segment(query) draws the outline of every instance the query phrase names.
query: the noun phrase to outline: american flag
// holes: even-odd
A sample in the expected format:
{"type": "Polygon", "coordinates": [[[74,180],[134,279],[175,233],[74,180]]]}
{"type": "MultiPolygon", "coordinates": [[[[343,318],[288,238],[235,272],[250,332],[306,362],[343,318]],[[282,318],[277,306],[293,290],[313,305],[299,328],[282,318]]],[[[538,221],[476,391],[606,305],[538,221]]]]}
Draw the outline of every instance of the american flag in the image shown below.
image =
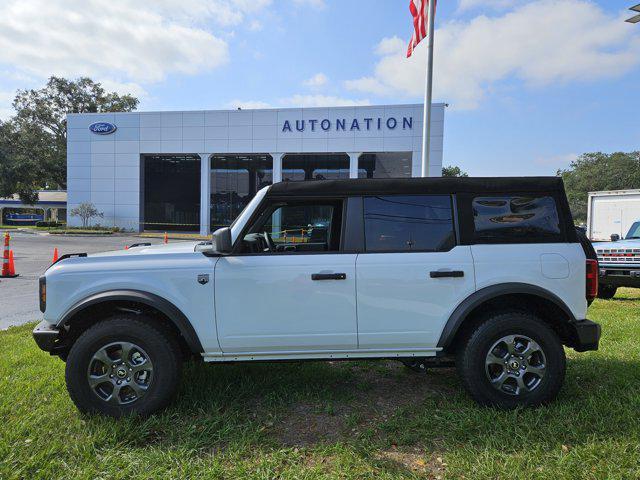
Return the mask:
{"type": "MultiPolygon", "coordinates": [[[[413,53],[415,48],[427,35],[427,28],[429,5],[429,0],[410,0],[410,4],[409,8],[413,19],[414,32],[408,46],[407,57],[410,57],[413,53]]],[[[435,2],[438,0],[431,0],[435,2]]]]}

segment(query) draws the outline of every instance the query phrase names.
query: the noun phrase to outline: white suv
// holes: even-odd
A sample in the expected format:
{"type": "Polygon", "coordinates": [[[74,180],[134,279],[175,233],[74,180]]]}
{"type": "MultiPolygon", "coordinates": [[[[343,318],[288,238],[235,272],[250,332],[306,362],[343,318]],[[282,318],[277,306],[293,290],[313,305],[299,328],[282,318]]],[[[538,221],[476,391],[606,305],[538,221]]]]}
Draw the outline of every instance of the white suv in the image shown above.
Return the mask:
{"type": "Polygon", "coordinates": [[[40,298],[44,319],[33,332],[39,347],[65,360],[68,391],[79,410],[117,416],[133,413],[147,415],[167,405],[178,388],[182,360],[194,356],[209,362],[269,361],[273,360],[398,359],[414,369],[455,362],[466,389],[478,403],[506,408],[543,404],[556,397],[565,376],[565,345],[580,351],[597,349],[601,327],[586,319],[587,303],[597,294],[598,262],[587,258],[575,231],[560,178],[417,178],[413,179],[374,179],[279,183],[260,190],[231,226],[216,231],[211,242],[132,247],[127,250],[93,255],[80,254],[62,257],[40,280],[40,298]]]}

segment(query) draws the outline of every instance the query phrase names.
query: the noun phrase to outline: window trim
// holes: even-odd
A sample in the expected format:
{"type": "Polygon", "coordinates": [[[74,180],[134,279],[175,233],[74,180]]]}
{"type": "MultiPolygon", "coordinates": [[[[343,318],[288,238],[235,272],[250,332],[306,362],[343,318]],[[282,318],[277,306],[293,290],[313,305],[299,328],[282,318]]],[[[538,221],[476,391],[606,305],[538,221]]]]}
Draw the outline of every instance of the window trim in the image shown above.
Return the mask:
{"type": "Polygon", "coordinates": [[[320,255],[350,253],[355,253],[342,251],[344,234],[344,220],[346,213],[346,206],[348,197],[332,196],[296,198],[272,196],[274,197],[266,197],[253,214],[248,220],[233,246],[232,252],[228,256],[272,256],[295,255],[320,255]],[[341,219],[339,223],[340,232],[340,239],[338,243],[338,250],[328,251],[315,251],[299,252],[295,251],[269,252],[254,253],[250,252],[239,252],[243,240],[246,235],[265,212],[269,211],[272,206],[280,204],[312,204],[318,201],[323,201],[337,203],[341,203],[341,219]]]}
{"type": "Polygon", "coordinates": [[[454,195],[445,193],[439,194],[424,193],[426,194],[415,193],[411,194],[395,193],[394,194],[376,195],[364,195],[360,197],[362,200],[362,218],[363,238],[362,253],[368,254],[391,253],[400,253],[404,254],[411,253],[444,253],[449,252],[460,245],[458,236],[456,231],[457,219],[457,212],[455,209],[454,195]],[[369,197],[391,197],[393,196],[400,196],[405,197],[409,196],[432,197],[449,197],[450,203],[451,221],[453,237],[453,241],[450,248],[444,249],[427,249],[405,250],[394,249],[388,250],[380,250],[370,251],[366,249],[366,233],[365,210],[365,199],[369,197]]]}

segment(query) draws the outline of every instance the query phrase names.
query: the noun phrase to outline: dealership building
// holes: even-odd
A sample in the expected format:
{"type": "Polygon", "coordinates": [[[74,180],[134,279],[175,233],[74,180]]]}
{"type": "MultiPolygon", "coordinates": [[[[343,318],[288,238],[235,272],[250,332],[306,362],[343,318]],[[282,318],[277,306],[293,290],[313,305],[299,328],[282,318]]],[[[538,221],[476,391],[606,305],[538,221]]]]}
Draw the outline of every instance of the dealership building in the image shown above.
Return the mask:
{"type": "MultiPolygon", "coordinates": [[[[93,222],[136,231],[171,230],[198,231],[203,235],[230,223],[259,189],[274,182],[350,178],[383,178],[420,176],[423,105],[387,105],[354,107],[200,111],[69,114],[67,118],[67,149],[68,211],[84,202],[93,203],[104,216],[93,222]]],[[[445,104],[433,104],[432,116],[430,164],[428,170],[430,176],[441,176],[445,104]]],[[[69,225],[80,225],[79,217],[68,216],[69,225]]]]}

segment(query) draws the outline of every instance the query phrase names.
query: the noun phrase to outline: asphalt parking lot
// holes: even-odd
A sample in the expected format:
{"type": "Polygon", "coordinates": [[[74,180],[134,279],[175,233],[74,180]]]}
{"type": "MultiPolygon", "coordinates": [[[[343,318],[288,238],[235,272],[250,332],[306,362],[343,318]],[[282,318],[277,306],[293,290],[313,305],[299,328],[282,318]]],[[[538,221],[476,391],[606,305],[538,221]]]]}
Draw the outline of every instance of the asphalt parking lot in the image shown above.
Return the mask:
{"type": "MultiPolygon", "coordinates": [[[[153,243],[161,243],[163,239],[153,239],[122,235],[92,236],[81,236],[49,235],[45,233],[29,233],[13,231],[9,231],[11,238],[11,248],[14,254],[17,278],[0,278],[0,329],[5,329],[10,326],[22,324],[40,319],[42,314],[39,310],[37,291],[37,285],[38,279],[51,263],[54,248],[57,247],[60,255],[81,252],[92,253],[122,249],[127,245],[142,241],[153,243]]],[[[1,235],[4,236],[4,231],[0,230],[1,235]]]]}

